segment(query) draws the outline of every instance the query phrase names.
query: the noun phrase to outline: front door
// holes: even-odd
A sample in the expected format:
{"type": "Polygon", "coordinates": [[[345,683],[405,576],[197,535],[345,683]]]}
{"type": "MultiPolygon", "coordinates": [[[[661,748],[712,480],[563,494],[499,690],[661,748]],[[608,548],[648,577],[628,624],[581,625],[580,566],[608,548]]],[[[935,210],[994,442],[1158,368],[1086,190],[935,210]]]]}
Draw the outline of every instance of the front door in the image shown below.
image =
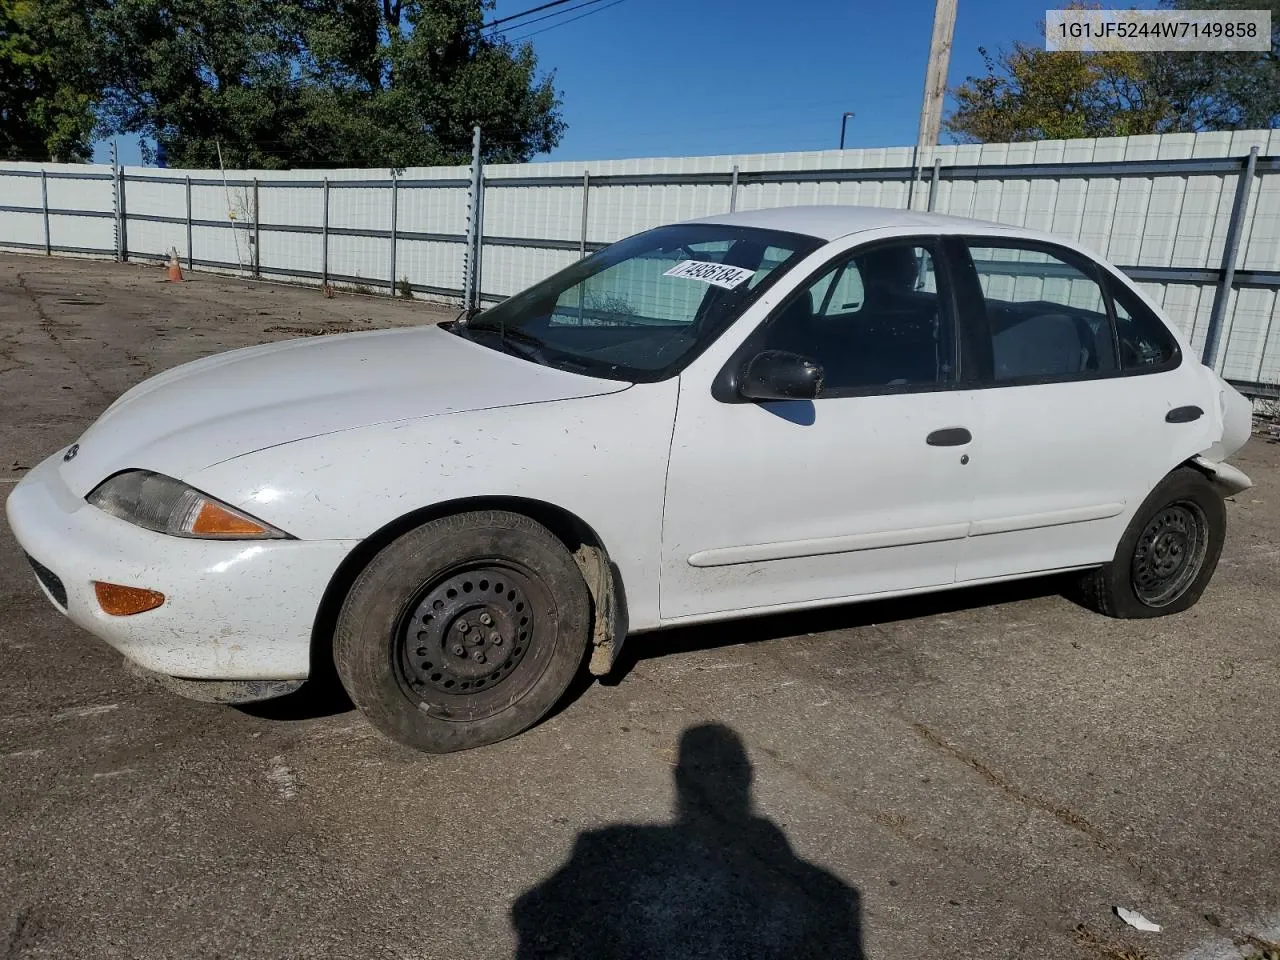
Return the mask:
{"type": "Polygon", "coordinates": [[[955,389],[954,309],[950,286],[931,237],[859,247],[836,258],[774,311],[729,362],[732,368],[762,350],[783,350],[809,357],[824,366],[825,384],[817,400],[754,402],[714,394],[707,374],[683,373],[669,468],[662,545],[661,617],[667,622],[735,611],[752,611],[951,584],[971,518],[967,441],[973,418],[973,395],[955,389]]]}

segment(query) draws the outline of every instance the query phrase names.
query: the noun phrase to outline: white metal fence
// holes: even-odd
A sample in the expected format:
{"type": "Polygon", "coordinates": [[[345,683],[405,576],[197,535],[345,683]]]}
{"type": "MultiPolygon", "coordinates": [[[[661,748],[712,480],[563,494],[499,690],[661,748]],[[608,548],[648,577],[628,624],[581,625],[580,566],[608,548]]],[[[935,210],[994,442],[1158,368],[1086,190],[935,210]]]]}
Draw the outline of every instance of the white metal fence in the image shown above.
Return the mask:
{"type": "Polygon", "coordinates": [[[1276,395],[1280,380],[1280,130],[938,147],[916,182],[912,148],[487,166],[477,195],[472,195],[470,167],[313,171],[183,171],[79,165],[0,164],[0,248],[136,259],[163,259],[174,248],[186,265],[266,277],[364,285],[389,292],[403,280],[421,294],[463,298],[469,218],[478,206],[482,227],[478,295],[490,301],[512,294],[595,248],[652,226],[733,209],[836,203],[924,209],[1039,229],[1079,241],[1114,262],[1147,288],[1216,368],[1256,393],[1276,395]]]}

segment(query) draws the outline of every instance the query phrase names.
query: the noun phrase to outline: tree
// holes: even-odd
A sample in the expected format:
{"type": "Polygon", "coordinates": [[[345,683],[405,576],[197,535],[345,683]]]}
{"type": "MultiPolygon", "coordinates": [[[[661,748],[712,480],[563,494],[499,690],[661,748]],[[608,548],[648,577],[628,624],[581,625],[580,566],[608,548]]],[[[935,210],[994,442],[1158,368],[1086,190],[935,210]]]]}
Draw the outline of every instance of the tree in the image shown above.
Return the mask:
{"type": "Polygon", "coordinates": [[[293,167],[342,165],[377,166],[453,163],[469,159],[472,125],[484,126],[484,155],[490,161],[519,161],[554,148],[565,130],[551,76],[539,76],[532,46],[516,47],[481,30],[489,0],[0,0],[0,158],[87,160],[94,135],[137,134],[161,147],[173,165],[293,167]]]}
{"type": "Polygon", "coordinates": [[[969,77],[952,91],[956,108],[946,117],[945,128],[963,142],[997,142],[1274,127],[1280,124],[1280,0],[1163,0],[1164,9],[1254,9],[1271,4],[1273,31],[1272,49],[1268,52],[1234,53],[1051,52],[1020,42],[994,57],[980,48],[986,67],[986,75],[969,77]]]}
{"type": "Polygon", "coordinates": [[[957,106],[946,119],[945,128],[965,142],[1010,142],[1030,140],[1131,135],[1160,132],[1170,110],[1151,82],[1140,54],[1120,52],[1093,53],[1051,52],[1018,42],[994,58],[985,48],[979,48],[986,65],[986,76],[970,77],[952,92],[957,106]]]}
{"type": "Polygon", "coordinates": [[[1170,106],[1175,126],[1183,130],[1267,129],[1280,126],[1280,0],[1163,0],[1163,8],[1193,10],[1270,9],[1272,32],[1271,50],[1264,52],[1199,52],[1148,55],[1147,70],[1170,106]]]}
{"type": "Polygon", "coordinates": [[[404,166],[468,162],[473,125],[481,124],[487,161],[522,161],[556,146],[564,130],[552,76],[539,76],[531,45],[516,47],[481,30],[488,0],[89,0],[89,21],[104,86],[101,113],[107,131],[140,135],[161,146],[174,166],[217,166],[220,158],[227,167],[404,166]]]}
{"type": "Polygon", "coordinates": [[[79,41],[85,36],[82,19],[73,8],[52,12],[33,0],[0,0],[0,160],[81,161],[92,156],[94,84],[79,41]]]}

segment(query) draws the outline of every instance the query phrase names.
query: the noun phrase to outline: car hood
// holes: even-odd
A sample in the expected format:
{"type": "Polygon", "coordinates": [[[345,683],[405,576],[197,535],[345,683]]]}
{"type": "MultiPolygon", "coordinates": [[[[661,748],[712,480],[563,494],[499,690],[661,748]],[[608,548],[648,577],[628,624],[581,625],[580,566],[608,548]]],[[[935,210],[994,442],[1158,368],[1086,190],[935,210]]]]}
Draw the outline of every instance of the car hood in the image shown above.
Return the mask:
{"type": "Polygon", "coordinates": [[[78,440],[75,456],[59,465],[65,482],[81,497],[112,473],[131,468],[148,469],[179,478],[219,462],[268,447],[329,433],[393,421],[598,395],[626,389],[629,384],[578,375],[533,363],[463,339],[434,325],[292,340],[226,352],[177,367],[139,384],[120,397],[78,440]]]}

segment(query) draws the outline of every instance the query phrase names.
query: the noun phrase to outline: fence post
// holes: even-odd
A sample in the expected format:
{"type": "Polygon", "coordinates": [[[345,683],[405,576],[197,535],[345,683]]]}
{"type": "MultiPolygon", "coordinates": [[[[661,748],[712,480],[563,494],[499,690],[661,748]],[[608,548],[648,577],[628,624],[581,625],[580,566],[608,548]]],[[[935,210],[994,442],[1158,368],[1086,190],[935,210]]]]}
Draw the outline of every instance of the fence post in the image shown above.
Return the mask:
{"type": "Polygon", "coordinates": [[[191,178],[188,174],[185,178],[186,222],[187,256],[187,266],[189,271],[193,270],[193,239],[191,178]]]}
{"type": "Polygon", "coordinates": [[[739,167],[736,163],[732,168],[729,205],[729,212],[734,212],[736,209],[736,201],[739,177],[739,167]]]}
{"type": "Polygon", "coordinates": [[[906,192],[905,209],[909,211],[914,210],[914,200],[917,186],[922,173],[922,166],[920,144],[918,143],[913,149],[911,165],[911,171],[907,183],[908,188],[906,192]]]}
{"type": "Polygon", "coordinates": [[[940,158],[935,158],[929,189],[927,207],[928,212],[933,212],[935,209],[936,198],[939,184],[941,162],[940,158]]]}
{"type": "Polygon", "coordinates": [[[321,274],[322,286],[328,286],[328,235],[330,190],[328,177],[324,177],[322,183],[323,207],[322,218],[322,267],[321,274]]]}
{"type": "Polygon", "coordinates": [[[478,193],[474,268],[475,300],[475,305],[478,309],[482,303],[483,247],[485,184],[483,165],[481,163],[481,172],[478,182],[479,189],[478,193]]]}
{"type": "Polygon", "coordinates": [[[113,226],[113,241],[114,255],[118,263],[119,257],[120,232],[119,213],[119,194],[117,180],[117,143],[113,140],[110,147],[110,156],[112,180],[113,226]]]}
{"type": "Polygon", "coordinates": [[[1259,148],[1255,144],[1243,162],[1228,226],[1219,281],[1216,289],[1201,361],[1215,371],[1220,369],[1218,351],[1227,305],[1233,286],[1240,235],[1256,168],[1256,164],[1259,148]]]}
{"type": "Polygon", "coordinates": [[[590,176],[588,171],[584,170],[583,176],[579,251],[581,259],[585,258],[586,254],[588,219],[588,207],[590,183],[590,176]]]}
{"type": "Polygon", "coordinates": [[[119,258],[121,262],[128,262],[129,254],[127,236],[127,222],[126,183],[123,165],[118,168],[118,185],[119,197],[118,214],[120,225],[120,245],[119,258]]]}
{"type": "Polygon", "coordinates": [[[259,180],[256,176],[253,181],[253,274],[255,278],[260,278],[260,219],[259,196],[259,180]]]}
{"type": "Polygon", "coordinates": [[[41,183],[42,205],[44,236],[44,245],[46,257],[51,255],[51,243],[47,180],[47,172],[42,168],[41,171],[41,183]]]}
{"type": "Polygon", "coordinates": [[[118,263],[123,259],[122,254],[125,245],[123,233],[123,208],[122,169],[118,163],[118,149],[116,143],[113,139],[111,147],[112,178],[115,252],[115,258],[118,263]]]}
{"type": "Polygon", "coordinates": [[[396,295],[396,257],[398,218],[398,177],[396,171],[392,170],[391,177],[390,256],[389,279],[389,295],[393,297],[396,295]]]}
{"type": "Polygon", "coordinates": [[[468,216],[466,240],[466,248],[464,254],[464,276],[463,305],[464,311],[469,311],[477,307],[479,302],[478,275],[478,249],[481,230],[480,217],[481,192],[482,188],[481,157],[481,128],[477,125],[473,129],[472,157],[468,203],[468,216]]]}

